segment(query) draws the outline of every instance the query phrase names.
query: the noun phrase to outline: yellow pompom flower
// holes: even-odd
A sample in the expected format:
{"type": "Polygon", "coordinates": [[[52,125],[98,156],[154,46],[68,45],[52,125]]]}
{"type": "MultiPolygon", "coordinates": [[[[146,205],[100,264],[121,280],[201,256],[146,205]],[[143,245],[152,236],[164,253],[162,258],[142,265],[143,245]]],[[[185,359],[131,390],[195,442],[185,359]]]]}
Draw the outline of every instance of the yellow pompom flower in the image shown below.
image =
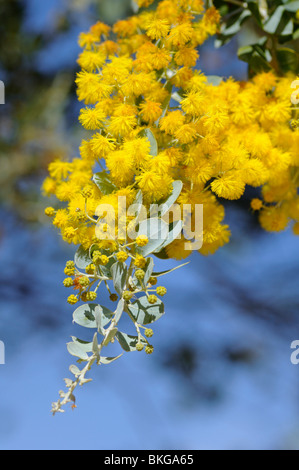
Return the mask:
{"type": "Polygon", "coordinates": [[[193,33],[193,29],[191,24],[189,23],[181,23],[173,28],[170,32],[168,39],[169,43],[173,46],[178,47],[184,45],[192,39],[193,33]]]}
{"type": "Polygon", "coordinates": [[[154,40],[159,40],[157,39],[165,38],[168,34],[170,29],[170,25],[166,19],[161,19],[155,18],[151,20],[150,20],[146,28],[146,32],[149,37],[154,40]]]}
{"type": "Polygon", "coordinates": [[[42,187],[42,191],[44,195],[49,197],[50,196],[53,194],[55,194],[56,187],[56,183],[54,179],[47,177],[43,182],[42,187]]]}
{"type": "Polygon", "coordinates": [[[53,217],[55,214],[55,209],[52,207],[47,207],[45,210],[45,215],[49,217],[53,217]]]}
{"type": "Polygon", "coordinates": [[[53,221],[53,225],[59,228],[63,228],[64,227],[68,224],[69,218],[68,213],[66,209],[58,209],[56,213],[55,217],[53,221]]]}
{"type": "Polygon", "coordinates": [[[172,111],[174,112],[169,112],[166,116],[161,119],[159,125],[162,131],[166,132],[168,134],[174,135],[176,131],[177,131],[184,125],[185,121],[185,117],[182,113],[181,111],[172,111]]]}
{"type": "Polygon", "coordinates": [[[251,201],[251,207],[254,211],[258,211],[262,209],[263,205],[263,201],[257,198],[256,198],[251,201]]]}
{"type": "Polygon", "coordinates": [[[92,130],[96,130],[101,128],[106,119],[106,117],[104,113],[99,109],[93,108],[84,108],[86,109],[82,109],[80,113],[79,120],[82,125],[85,129],[92,130]]]}
{"type": "Polygon", "coordinates": [[[242,178],[240,180],[240,173],[234,172],[235,171],[230,171],[214,180],[211,184],[212,191],[220,197],[230,200],[240,199],[244,193],[245,189],[245,184],[242,178]]]}
{"type": "Polygon", "coordinates": [[[299,236],[299,222],[296,222],[293,227],[293,232],[295,235],[299,236]]]}
{"type": "Polygon", "coordinates": [[[130,133],[134,128],[137,124],[137,119],[135,115],[127,115],[122,116],[115,116],[111,118],[108,128],[109,128],[109,132],[114,136],[119,136],[124,137],[130,133]]]}
{"type": "Polygon", "coordinates": [[[278,232],[282,231],[286,229],[289,223],[289,219],[286,213],[283,208],[275,207],[265,208],[265,209],[261,211],[260,216],[260,221],[261,225],[266,231],[273,232],[278,232]]]}
{"type": "Polygon", "coordinates": [[[117,261],[118,260],[120,262],[126,262],[129,256],[127,252],[123,251],[121,251],[116,254],[117,261]]]}
{"type": "Polygon", "coordinates": [[[104,65],[106,60],[106,55],[99,51],[92,51],[84,50],[80,55],[77,62],[81,69],[90,72],[94,72],[96,71],[104,65]]]}
{"type": "Polygon", "coordinates": [[[111,140],[99,133],[98,133],[93,136],[93,137],[89,143],[91,150],[96,157],[101,158],[105,157],[108,153],[112,152],[115,148],[115,143],[111,140]]]}
{"type": "Polygon", "coordinates": [[[142,103],[140,107],[141,111],[141,115],[144,121],[148,123],[153,123],[159,119],[163,112],[163,110],[161,105],[162,104],[147,100],[143,103],[142,103]]]}
{"type": "Polygon", "coordinates": [[[183,110],[186,114],[190,114],[193,117],[198,117],[204,114],[205,110],[205,97],[203,93],[191,91],[187,96],[186,98],[182,100],[181,105],[183,110]]]}
{"type": "Polygon", "coordinates": [[[137,246],[142,247],[147,245],[149,241],[148,237],[145,235],[140,235],[136,238],[136,242],[137,246]]]}
{"type": "Polygon", "coordinates": [[[106,163],[107,167],[111,173],[112,178],[115,182],[117,184],[122,187],[128,185],[134,177],[134,161],[128,153],[123,150],[119,150],[111,153],[106,157],[106,163]]]}

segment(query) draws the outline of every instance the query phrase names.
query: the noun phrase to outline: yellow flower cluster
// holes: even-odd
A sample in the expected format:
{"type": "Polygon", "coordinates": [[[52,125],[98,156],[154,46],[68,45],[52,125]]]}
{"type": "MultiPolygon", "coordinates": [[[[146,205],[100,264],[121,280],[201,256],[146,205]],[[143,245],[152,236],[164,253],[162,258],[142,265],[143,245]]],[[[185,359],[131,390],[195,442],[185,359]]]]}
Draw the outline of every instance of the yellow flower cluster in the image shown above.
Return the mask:
{"type": "MultiPolygon", "coordinates": [[[[97,23],[87,32],[80,35],[79,42],[83,50],[78,59],[81,70],[77,75],[78,99],[84,103],[79,119],[84,128],[95,133],[80,146],[80,157],[68,162],[56,160],[49,165],[49,176],[42,187],[47,195],[55,194],[59,200],[66,203],[66,207],[55,211],[53,224],[60,229],[66,242],[81,243],[87,250],[95,241],[103,249],[117,250],[117,241],[98,241],[95,237],[93,216],[99,204],[110,204],[118,212],[118,196],[126,196],[128,205],[132,204],[138,191],[142,191],[146,204],[162,201],[171,193],[173,180],[183,181],[183,189],[178,204],[203,204],[204,216],[203,246],[200,251],[204,255],[211,254],[230,240],[229,227],[224,224],[225,211],[220,199],[235,200],[241,198],[247,185],[262,188],[262,200],[253,200],[252,209],[260,211],[260,224],[268,231],[284,230],[291,220],[295,221],[294,233],[299,233],[299,198],[297,192],[299,177],[299,130],[289,125],[292,119],[291,84],[293,77],[278,78],[272,72],[259,74],[251,82],[241,83],[229,79],[214,87],[196,66],[199,58],[198,47],[218,29],[220,17],[215,7],[205,10],[203,0],[161,0],[155,10],[144,10],[129,19],[117,22],[112,29],[102,23],[97,23]],[[110,194],[104,195],[91,179],[100,161],[104,162],[116,189],[110,194]],[[158,151],[153,153],[150,141],[146,135],[146,129],[150,129],[158,143],[158,151]]],[[[187,257],[192,251],[186,248],[186,239],[176,240],[167,247],[167,256],[179,259],[187,257]]],[[[148,7],[153,0],[137,0],[140,7],[148,7]]]]}

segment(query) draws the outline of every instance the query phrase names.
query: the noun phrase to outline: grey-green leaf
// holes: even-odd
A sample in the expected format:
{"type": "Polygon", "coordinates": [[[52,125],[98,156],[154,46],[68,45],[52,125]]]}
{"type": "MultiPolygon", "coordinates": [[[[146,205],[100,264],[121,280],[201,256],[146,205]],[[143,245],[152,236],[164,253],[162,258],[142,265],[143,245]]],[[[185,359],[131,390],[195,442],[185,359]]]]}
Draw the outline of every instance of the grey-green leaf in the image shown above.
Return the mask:
{"type": "Polygon", "coordinates": [[[276,8],[276,9],[267,22],[264,26],[264,30],[269,33],[272,34],[276,33],[277,30],[282,19],[283,14],[285,10],[285,6],[281,5],[276,8]]]}
{"type": "Polygon", "coordinates": [[[112,193],[113,191],[117,190],[117,187],[112,183],[108,174],[106,171],[104,171],[94,174],[93,179],[94,182],[100,190],[104,195],[108,195],[112,193]]]}
{"type": "Polygon", "coordinates": [[[146,235],[149,241],[147,245],[143,247],[138,247],[138,253],[144,256],[147,256],[152,253],[159,250],[161,246],[167,238],[169,233],[168,224],[162,220],[153,216],[151,219],[146,219],[140,223],[138,231],[138,235],[146,235]]]}
{"type": "Polygon", "coordinates": [[[74,356],[80,359],[85,361],[89,359],[88,352],[92,352],[93,344],[93,343],[84,342],[84,341],[77,339],[79,338],[72,337],[72,342],[67,343],[67,348],[69,353],[74,356]]]}
{"type": "Polygon", "coordinates": [[[98,342],[97,333],[95,333],[93,338],[92,347],[92,352],[97,355],[99,355],[99,347],[98,342]]]}
{"type": "Polygon", "coordinates": [[[107,345],[112,341],[115,336],[117,332],[118,331],[116,327],[115,327],[111,329],[105,338],[103,342],[104,347],[105,346],[109,346],[107,345]]]}
{"type": "Polygon", "coordinates": [[[146,296],[140,298],[132,304],[128,305],[128,308],[131,314],[138,323],[144,325],[150,324],[156,321],[162,317],[165,312],[163,303],[159,298],[155,304],[150,304],[146,296]]]}
{"type": "Polygon", "coordinates": [[[294,12],[296,13],[299,9],[299,2],[298,0],[294,0],[287,3],[284,6],[285,11],[294,12]]]}
{"type": "Polygon", "coordinates": [[[102,356],[100,360],[100,363],[106,365],[107,365],[115,361],[121,357],[122,357],[123,354],[121,354],[115,357],[104,357],[102,356]]]}
{"type": "Polygon", "coordinates": [[[207,83],[210,84],[208,85],[219,86],[222,81],[223,81],[223,77],[218,76],[214,75],[210,75],[208,76],[207,77],[207,83]]]}
{"type": "Polygon", "coordinates": [[[86,267],[90,264],[91,264],[91,260],[89,256],[89,250],[86,250],[81,246],[77,249],[74,260],[77,267],[81,270],[85,270],[86,267]]]}
{"type": "Polygon", "coordinates": [[[177,180],[172,183],[172,185],[173,189],[171,194],[165,202],[164,201],[163,207],[161,213],[161,217],[166,214],[177,200],[180,195],[183,188],[183,183],[181,180],[177,180]]]}
{"type": "Polygon", "coordinates": [[[277,59],[279,63],[281,70],[285,73],[292,71],[295,72],[297,71],[299,63],[299,57],[297,53],[293,50],[289,48],[281,48],[277,50],[277,59]]]}
{"type": "Polygon", "coordinates": [[[119,321],[121,317],[124,310],[124,306],[125,304],[124,299],[120,299],[120,300],[116,309],[115,314],[114,321],[116,325],[119,321]]]}
{"type": "Polygon", "coordinates": [[[149,258],[147,262],[147,265],[145,271],[145,275],[143,281],[145,286],[146,286],[149,280],[152,275],[153,270],[154,266],[154,262],[152,258],[149,258]]]}
{"type": "Polygon", "coordinates": [[[160,252],[162,250],[175,240],[180,237],[183,228],[183,224],[184,226],[182,219],[171,224],[171,228],[169,234],[167,238],[160,248],[160,252]]]}
{"type": "Polygon", "coordinates": [[[91,328],[98,329],[99,319],[95,320],[98,315],[102,315],[101,316],[100,324],[101,322],[101,328],[105,327],[113,317],[113,313],[107,308],[103,306],[96,304],[84,304],[75,310],[73,314],[73,321],[79,325],[87,328],[91,328]]]}
{"type": "MultiPolygon", "coordinates": [[[[116,335],[117,341],[118,339],[120,346],[125,350],[123,351],[129,352],[136,351],[136,346],[138,342],[138,337],[136,336],[128,335],[125,333],[118,331],[116,335]]],[[[145,346],[146,343],[143,339],[142,342],[145,346]]]]}
{"type": "Polygon", "coordinates": [[[153,272],[152,275],[154,277],[160,277],[164,275],[168,274],[176,270],[189,264],[189,262],[188,262],[186,263],[185,263],[181,265],[171,269],[163,271],[164,272],[153,272]]]}
{"type": "Polygon", "coordinates": [[[151,129],[147,128],[142,133],[142,135],[146,137],[149,140],[150,144],[150,155],[155,156],[159,155],[158,154],[158,146],[157,141],[151,129]]]}
{"type": "Polygon", "coordinates": [[[75,365],[71,365],[69,368],[70,371],[76,378],[81,374],[81,370],[75,365]]]}
{"type": "Polygon", "coordinates": [[[127,274],[127,267],[125,263],[117,262],[112,266],[111,271],[113,279],[114,287],[117,293],[122,297],[123,292],[126,286],[127,274]]]}

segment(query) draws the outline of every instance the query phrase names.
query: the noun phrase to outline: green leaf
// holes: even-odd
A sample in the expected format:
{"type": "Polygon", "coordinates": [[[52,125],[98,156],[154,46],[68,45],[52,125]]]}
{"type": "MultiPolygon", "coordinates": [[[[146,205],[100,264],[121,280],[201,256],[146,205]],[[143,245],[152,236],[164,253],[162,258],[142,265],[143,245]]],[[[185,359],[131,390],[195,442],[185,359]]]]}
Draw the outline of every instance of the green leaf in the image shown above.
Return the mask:
{"type": "Polygon", "coordinates": [[[260,1],[257,2],[256,0],[247,0],[248,9],[251,11],[252,15],[258,23],[260,27],[261,25],[262,27],[262,19],[260,7],[259,8],[260,1]]]}
{"type": "Polygon", "coordinates": [[[85,250],[81,245],[77,250],[74,260],[77,267],[81,270],[85,270],[86,267],[92,262],[89,256],[89,250],[85,250]]]}
{"type": "Polygon", "coordinates": [[[167,253],[166,249],[162,249],[161,251],[153,253],[155,254],[153,255],[159,259],[164,260],[170,259],[169,258],[169,257],[167,253]]]}
{"type": "Polygon", "coordinates": [[[84,304],[75,310],[73,314],[73,321],[77,324],[84,327],[98,329],[97,323],[100,322],[96,320],[96,316],[101,315],[101,328],[105,327],[113,317],[113,313],[108,308],[101,306],[97,304],[84,304]]]}
{"type": "Polygon", "coordinates": [[[144,325],[150,324],[156,321],[162,317],[165,312],[163,303],[159,298],[155,304],[150,304],[146,296],[140,298],[136,301],[127,307],[131,314],[138,323],[144,325]]]}
{"type": "Polygon", "coordinates": [[[153,217],[154,218],[144,220],[139,224],[138,235],[146,235],[149,241],[147,245],[143,247],[138,247],[138,253],[144,256],[144,257],[159,250],[161,246],[167,238],[169,233],[168,224],[159,218],[153,217]]]}
{"type": "Polygon", "coordinates": [[[250,72],[260,73],[264,71],[268,71],[271,70],[271,66],[269,65],[268,61],[259,55],[258,53],[254,52],[248,63],[249,65],[250,72]]]}
{"type": "MultiPolygon", "coordinates": [[[[116,333],[116,337],[119,342],[120,345],[124,351],[129,352],[136,351],[136,346],[138,342],[138,336],[127,335],[126,333],[123,333],[119,331],[116,333]]],[[[144,340],[140,341],[145,345],[147,344],[144,340]]]]}
{"type": "Polygon", "coordinates": [[[277,59],[279,63],[281,70],[285,73],[292,71],[292,72],[296,72],[298,68],[299,63],[298,62],[298,55],[294,50],[287,48],[281,48],[277,50],[277,59]]]}
{"type": "Polygon", "coordinates": [[[80,359],[85,361],[89,359],[89,357],[87,353],[92,352],[93,344],[92,342],[90,343],[81,340],[75,337],[72,337],[72,342],[67,343],[67,348],[69,353],[74,356],[79,358],[80,359]]]}
{"type": "Polygon", "coordinates": [[[264,26],[264,30],[269,33],[271,34],[275,34],[277,32],[281,22],[285,10],[285,6],[281,5],[274,11],[274,12],[264,26]]]}
{"type": "Polygon", "coordinates": [[[127,267],[125,263],[119,262],[115,262],[117,263],[114,263],[111,269],[114,286],[115,289],[118,294],[122,297],[123,291],[125,290],[127,277],[127,267]]]}
{"type": "Polygon", "coordinates": [[[223,77],[218,76],[214,75],[211,75],[207,76],[207,83],[214,86],[219,86],[219,84],[223,81],[223,77]]]}
{"type": "Polygon", "coordinates": [[[131,0],[131,7],[134,13],[137,14],[139,10],[139,7],[136,1],[137,0],[131,0]]]}
{"type": "Polygon", "coordinates": [[[93,179],[94,182],[100,190],[104,195],[108,195],[112,193],[113,191],[117,190],[117,187],[112,183],[108,174],[106,171],[104,171],[94,174],[93,179]]]}
{"type": "Polygon", "coordinates": [[[251,16],[251,12],[248,9],[244,10],[239,14],[235,15],[232,17],[230,19],[227,23],[228,24],[223,24],[221,31],[221,34],[225,36],[232,36],[236,34],[240,31],[243,22],[251,16]]]}
{"type": "Polygon", "coordinates": [[[239,58],[249,64],[250,71],[259,72],[263,71],[267,71],[271,69],[269,63],[272,57],[269,55],[269,51],[265,49],[266,38],[262,38],[258,43],[243,47],[239,48],[238,53],[239,58]]]}
{"type": "Polygon", "coordinates": [[[293,34],[293,39],[295,40],[299,39],[299,28],[297,28],[297,29],[293,34]]]}
{"type": "Polygon", "coordinates": [[[150,155],[155,156],[159,155],[158,154],[158,145],[155,137],[151,129],[147,128],[141,132],[141,135],[145,137],[149,140],[150,144],[150,155]]]}
{"type": "Polygon", "coordinates": [[[291,2],[285,4],[284,7],[285,10],[290,12],[294,12],[296,13],[299,9],[299,1],[297,0],[293,1],[289,1],[291,2]]]}
{"type": "Polygon", "coordinates": [[[289,21],[287,16],[286,15],[285,20],[281,25],[281,28],[279,29],[278,34],[282,36],[290,36],[293,34],[294,28],[294,24],[292,19],[289,19],[289,21]]]}

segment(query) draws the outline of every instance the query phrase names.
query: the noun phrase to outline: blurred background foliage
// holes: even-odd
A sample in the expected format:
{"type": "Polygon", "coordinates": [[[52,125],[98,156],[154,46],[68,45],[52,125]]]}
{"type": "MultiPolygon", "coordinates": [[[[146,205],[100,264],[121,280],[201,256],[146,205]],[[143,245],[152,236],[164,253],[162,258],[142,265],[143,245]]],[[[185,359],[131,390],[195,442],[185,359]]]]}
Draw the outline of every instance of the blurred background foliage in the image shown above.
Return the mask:
{"type": "Polygon", "coordinates": [[[241,45],[238,50],[238,57],[248,64],[249,76],[264,71],[268,71],[272,69],[278,74],[284,74],[288,72],[299,73],[299,0],[249,0],[245,2],[237,0],[227,1],[215,0],[214,4],[220,11],[222,18],[222,25],[216,42],[216,46],[220,47],[227,43],[236,35],[241,32],[240,41],[241,45]]]}
{"type": "Polygon", "coordinates": [[[25,220],[33,222],[39,220],[43,204],[37,182],[41,182],[49,162],[58,156],[71,157],[80,139],[80,130],[74,112],[77,106],[74,79],[77,68],[76,59],[78,51],[76,37],[84,26],[88,28],[100,18],[110,24],[131,13],[130,0],[86,0],[62,1],[51,14],[42,19],[42,29],[39,25],[38,13],[42,16],[43,2],[29,2],[18,0],[0,0],[0,16],[2,20],[0,26],[0,77],[5,84],[7,105],[0,107],[0,202],[11,207],[25,220]],[[58,47],[63,50],[59,54],[58,47]]]}
{"type": "MultiPolygon", "coordinates": [[[[0,413],[0,448],[79,448],[109,448],[112,434],[116,443],[114,448],[237,448],[298,448],[299,385],[296,368],[290,364],[290,342],[298,337],[298,241],[289,233],[278,235],[263,233],[249,209],[251,189],[238,204],[227,204],[228,222],[234,231],[231,244],[212,258],[192,257],[192,262],[184,272],[177,271],[168,281],[169,294],[166,304],[167,312],[155,335],[156,353],[150,363],[137,354],[109,370],[102,369],[80,404],[77,414],[49,424],[47,412],[69,364],[69,357],[63,345],[70,334],[71,311],[65,304],[65,291],[62,285],[64,261],[73,256],[73,249],[60,244],[57,235],[43,228],[45,200],[39,191],[50,161],[59,155],[71,158],[77,154],[83,132],[77,121],[79,110],[74,83],[79,49],[77,42],[78,35],[100,19],[109,24],[132,13],[130,0],[0,0],[0,78],[6,86],[6,104],[0,107],[0,255],[4,270],[0,270],[0,337],[7,345],[8,365],[1,370],[0,413]],[[93,405],[100,394],[102,401],[113,399],[114,415],[121,424],[118,432],[110,415],[105,416],[108,434],[97,441],[98,427],[93,405]],[[127,422],[139,420],[139,409],[144,410],[147,427],[143,434],[127,428],[127,422]],[[89,436],[74,436],[69,430],[83,424],[88,424],[89,436]],[[32,390],[36,390],[40,400],[37,404],[32,401],[32,390]],[[119,383],[125,383],[128,388],[119,395],[119,383]],[[19,396],[19,384],[23,374],[22,401],[19,396]],[[32,354],[33,346],[44,354],[32,354]],[[40,428],[47,429],[47,434],[39,433],[40,428]],[[17,335],[13,325],[18,325],[17,335]]],[[[213,39],[200,49],[200,67],[207,74],[245,79],[255,65],[246,63],[245,51],[240,61],[237,56],[245,45],[259,43],[264,34],[251,9],[251,1],[241,5],[217,0],[223,16],[223,26],[215,48],[213,39]]],[[[289,35],[287,46],[297,54],[299,40],[289,35]]],[[[257,54],[266,53],[269,42],[258,46],[257,54]]],[[[157,260],[157,270],[167,269],[162,261],[157,260]]],[[[290,16],[283,12],[281,21],[290,16]]],[[[293,32],[299,31],[296,22],[293,32]]]]}

